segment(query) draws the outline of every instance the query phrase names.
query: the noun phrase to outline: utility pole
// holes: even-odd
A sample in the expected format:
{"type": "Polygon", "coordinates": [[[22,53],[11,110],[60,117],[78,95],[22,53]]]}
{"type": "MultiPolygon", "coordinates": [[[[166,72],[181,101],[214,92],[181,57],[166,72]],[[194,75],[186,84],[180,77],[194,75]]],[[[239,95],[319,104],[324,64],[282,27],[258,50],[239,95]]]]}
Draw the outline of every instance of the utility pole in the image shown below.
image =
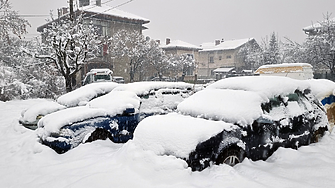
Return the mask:
{"type": "Polygon", "coordinates": [[[73,0],[69,0],[70,16],[70,20],[73,21],[74,19],[74,15],[73,4],[73,0]]]}

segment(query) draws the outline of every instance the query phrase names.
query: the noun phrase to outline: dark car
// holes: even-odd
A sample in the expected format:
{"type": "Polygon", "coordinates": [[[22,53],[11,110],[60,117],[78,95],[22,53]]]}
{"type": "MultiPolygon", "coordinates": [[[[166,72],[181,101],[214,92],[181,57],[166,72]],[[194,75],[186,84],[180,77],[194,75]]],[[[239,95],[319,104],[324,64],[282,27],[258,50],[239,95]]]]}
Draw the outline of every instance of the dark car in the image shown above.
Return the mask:
{"type": "Polygon", "coordinates": [[[145,118],[157,114],[165,114],[176,110],[177,104],[189,96],[192,91],[192,85],[184,83],[172,83],[139,82],[137,83],[126,84],[116,88],[108,94],[89,101],[86,106],[69,108],[52,113],[42,118],[38,124],[39,129],[38,132],[42,143],[50,147],[59,153],[63,153],[77,146],[82,143],[89,142],[99,139],[109,139],[116,143],[123,143],[133,138],[133,133],[138,123],[145,118]]]}
{"type": "Polygon", "coordinates": [[[213,84],[189,97],[178,105],[178,114],[171,114],[146,118],[140,123],[134,133],[134,141],[145,149],[153,150],[160,155],[172,155],[184,159],[193,170],[202,170],[212,164],[220,164],[224,163],[233,166],[241,161],[246,157],[253,160],[265,160],[280,147],[297,148],[315,142],[328,128],[328,121],[323,107],[320,103],[312,94],[308,82],[282,77],[265,77],[240,77],[224,79],[213,84]]]}

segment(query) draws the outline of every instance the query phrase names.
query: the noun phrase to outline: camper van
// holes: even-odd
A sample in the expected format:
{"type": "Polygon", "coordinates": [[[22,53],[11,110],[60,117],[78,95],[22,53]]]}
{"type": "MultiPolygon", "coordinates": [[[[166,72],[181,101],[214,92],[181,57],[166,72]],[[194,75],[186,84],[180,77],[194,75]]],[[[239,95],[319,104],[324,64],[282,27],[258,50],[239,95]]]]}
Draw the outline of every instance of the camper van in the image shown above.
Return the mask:
{"type": "Polygon", "coordinates": [[[91,69],[90,72],[87,73],[85,78],[84,79],[82,83],[82,85],[84,85],[96,82],[108,82],[112,81],[112,76],[113,72],[109,69],[91,69]]]}
{"type": "Polygon", "coordinates": [[[261,76],[280,76],[289,77],[294,79],[303,80],[312,79],[313,77],[313,66],[307,63],[285,63],[283,64],[278,64],[264,65],[258,68],[255,72],[255,74],[259,74],[261,76]]]}

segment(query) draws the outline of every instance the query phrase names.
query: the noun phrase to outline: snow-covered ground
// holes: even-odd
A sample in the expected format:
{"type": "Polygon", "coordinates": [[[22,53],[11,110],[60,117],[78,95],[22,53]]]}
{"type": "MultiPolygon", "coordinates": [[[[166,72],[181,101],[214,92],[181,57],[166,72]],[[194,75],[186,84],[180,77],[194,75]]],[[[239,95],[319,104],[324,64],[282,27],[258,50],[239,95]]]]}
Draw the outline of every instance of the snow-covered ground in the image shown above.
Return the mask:
{"type": "Polygon", "coordinates": [[[172,156],[157,156],[151,151],[144,151],[132,141],[125,144],[115,144],[109,141],[98,141],[82,145],[61,155],[58,154],[51,149],[39,143],[35,131],[24,128],[18,122],[22,109],[45,100],[39,99],[34,100],[1,102],[0,103],[0,187],[26,188],[53,187],[61,188],[66,187],[124,187],[165,188],[170,187],[187,188],[196,187],[200,188],[219,187],[252,187],[261,188],[278,187],[331,188],[335,187],[335,132],[328,134],[318,143],[295,150],[289,149],[280,149],[276,152],[266,161],[252,161],[245,159],[242,163],[232,167],[225,165],[213,166],[201,172],[192,172],[187,166],[186,162],[172,156]]]}

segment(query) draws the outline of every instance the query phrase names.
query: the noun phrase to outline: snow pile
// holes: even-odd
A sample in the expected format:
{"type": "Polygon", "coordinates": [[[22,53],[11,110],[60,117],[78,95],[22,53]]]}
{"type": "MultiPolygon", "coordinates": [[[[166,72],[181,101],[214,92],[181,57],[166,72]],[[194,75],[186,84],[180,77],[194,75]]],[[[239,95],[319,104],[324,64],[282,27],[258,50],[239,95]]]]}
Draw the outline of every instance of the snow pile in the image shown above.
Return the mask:
{"type": "Polygon", "coordinates": [[[118,86],[119,87],[115,88],[115,91],[131,91],[135,93],[140,96],[141,95],[148,95],[151,90],[166,89],[183,89],[188,90],[186,89],[191,89],[193,85],[191,84],[186,83],[182,82],[133,82],[135,83],[130,83],[118,86]]]}
{"type": "Polygon", "coordinates": [[[193,116],[198,117],[214,120],[220,120],[225,121],[231,123],[238,123],[243,126],[244,125],[252,124],[255,119],[259,118],[262,114],[261,104],[264,102],[267,102],[266,99],[262,99],[257,93],[248,91],[238,90],[234,90],[226,89],[228,90],[218,89],[206,89],[196,93],[183,101],[178,105],[178,109],[181,113],[193,116]]]}
{"type": "Polygon", "coordinates": [[[172,155],[181,158],[188,158],[189,153],[196,149],[197,144],[208,139],[225,130],[230,130],[234,129],[235,125],[227,123],[220,121],[212,121],[173,113],[167,115],[153,116],[146,118],[140,122],[135,131],[134,136],[134,142],[139,146],[145,150],[149,150],[153,152],[158,155],[172,155]]]}
{"type": "Polygon", "coordinates": [[[310,88],[310,84],[304,81],[292,79],[287,77],[271,76],[247,76],[243,77],[235,77],[227,79],[220,80],[208,86],[207,88],[212,89],[230,89],[237,90],[254,91],[267,98],[271,98],[280,94],[285,95],[292,93],[296,90],[304,91],[306,89],[310,88]]]}
{"type": "Polygon", "coordinates": [[[102,83],[94,83],[83,86],[75,90],[65,94],[61,96],[57,99],[57,102],[68,107],[78,106],[82,106],[87,104],[87,102],[88,102],[94,98],[107,93],[111,91],[116,87],[118,86],[118,84],[113,82],[104,82],[102,83]]]}
{"type": "Polygon", "coordinates": [[[38,103],[29,107],[30,108],[23,111],[22,110],[21,116],[22,116],[20,120],[23,122],[27,122],[28,123],[36,121],[37,116],[41,115],[44,116],[46,115],[66,108],[65,106],[61,105],[56,102],[52,101],[43,101],[45,102],[38,103]]]}

